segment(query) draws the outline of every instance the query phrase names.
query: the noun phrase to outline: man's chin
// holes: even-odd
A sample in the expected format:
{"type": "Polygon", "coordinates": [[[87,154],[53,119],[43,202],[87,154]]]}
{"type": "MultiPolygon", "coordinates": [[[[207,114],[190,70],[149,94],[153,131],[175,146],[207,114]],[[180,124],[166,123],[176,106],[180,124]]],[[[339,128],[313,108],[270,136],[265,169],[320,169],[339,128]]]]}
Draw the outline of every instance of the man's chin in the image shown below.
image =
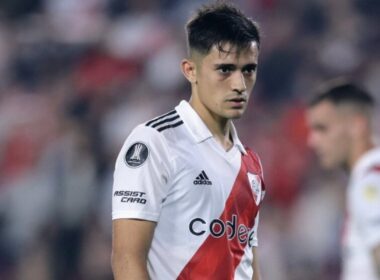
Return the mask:
{"type": "Polygon", "coordinates": [[[238,109],[234,110],[228,114],[228,118],[231,119],[237,119],[241,118],[244,113],[245,110],[243,109],[238,109]]]}

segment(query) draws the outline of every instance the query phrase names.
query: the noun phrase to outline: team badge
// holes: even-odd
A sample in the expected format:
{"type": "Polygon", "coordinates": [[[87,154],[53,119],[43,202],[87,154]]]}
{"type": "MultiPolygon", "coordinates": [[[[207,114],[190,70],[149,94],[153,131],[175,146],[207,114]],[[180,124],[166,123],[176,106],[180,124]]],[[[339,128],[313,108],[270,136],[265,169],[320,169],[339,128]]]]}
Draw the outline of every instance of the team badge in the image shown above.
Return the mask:
{"type": "Polygon", "coordinates": [[[138,167],[142,165],[146,160],[148,158],[149,152],[148,148],[145,144],[140,142],[137,142],[130,146],[126,153],[125,158],[127,165],[134,168],[134,167],[138,167]]]}
{"type": "Polygon", "coordinates": [[[252,191],[254,198],[255,201],[257,205],[259,204],[262,198],[262,194],[261,179],[258,174],[247,173],[248,178],[252,191]]]}
{"type": "Polygon", "coordinates": [[[373,202],[379,199],[380,195],[376,187],[372,185],[367,185],[363,190],[363,195],[365,199],[369,202],[373,202]]]}

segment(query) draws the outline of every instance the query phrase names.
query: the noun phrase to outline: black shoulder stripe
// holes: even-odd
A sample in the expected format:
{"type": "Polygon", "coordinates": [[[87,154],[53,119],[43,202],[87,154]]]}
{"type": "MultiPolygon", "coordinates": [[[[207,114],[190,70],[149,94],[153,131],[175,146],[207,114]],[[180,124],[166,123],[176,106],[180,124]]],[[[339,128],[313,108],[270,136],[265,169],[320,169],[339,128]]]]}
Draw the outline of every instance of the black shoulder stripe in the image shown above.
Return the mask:
{"type": "Polygon", "coordinates": [[[179,118],[179,115],[175,115],[174,117],[168,118],[165,119],[160,121],[153,124],[152,127],[154,128],[165,123],[170,122],[179,118]]]}
{"type": "Polygon", "coordinates": [[[146,123],[146,126],[148,126],[153,123],[163,118],[171,115],[176,113],[176,110],[173,110],[165,114],[155,118],[151,120],[146,123]]]}
{"type": "Polygon", "coordinates": [[[180,121],[173,124],[171,124],[164,126],[158,128],[157,130],[160,132],[169,128],[174,128],[183,124],[183,122],[181,119],[180,121]]]}

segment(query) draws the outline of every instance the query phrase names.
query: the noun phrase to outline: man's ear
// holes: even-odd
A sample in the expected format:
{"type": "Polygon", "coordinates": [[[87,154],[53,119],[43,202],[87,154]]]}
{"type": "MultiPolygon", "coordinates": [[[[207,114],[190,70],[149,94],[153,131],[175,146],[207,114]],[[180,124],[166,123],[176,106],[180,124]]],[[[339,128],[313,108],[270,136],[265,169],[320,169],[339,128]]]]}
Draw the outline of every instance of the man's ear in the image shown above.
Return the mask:
{"type": "Polygon", "coordinates": [[[196,83],[196,67],[195,62],[188,59],[183,59],[181,62],[181,69],[183,74],[190,83],[196,83]]]}

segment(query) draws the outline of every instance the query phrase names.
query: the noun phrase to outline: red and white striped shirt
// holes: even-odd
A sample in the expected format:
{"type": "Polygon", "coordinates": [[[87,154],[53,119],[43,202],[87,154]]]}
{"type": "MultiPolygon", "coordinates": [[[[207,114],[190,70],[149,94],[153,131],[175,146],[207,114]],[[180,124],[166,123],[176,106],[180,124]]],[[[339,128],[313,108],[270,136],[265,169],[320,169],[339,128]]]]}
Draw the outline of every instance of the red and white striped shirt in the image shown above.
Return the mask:
{"type": "Polygon", "coordinates": [[[265,193],[262,170],[258,156],[249,149],[245,149],[238,138],[234,126],[231,132],[234,145],[227,153],[216,140],[198,115],[186,101],[182,101],[173,111],[136,127],[127,139],[116,161],[113,190],[113,219],[135,218],[153,221],[157,223],[148,256],[148,269],[151,279],[236,279],[240,280],[252,278],[252,247],[258,245],[257,232],[259,217],[259,208],[265,193]]]}
{"type": "Polygon", "coordinates": [[[361,157],[354,167],[351,176],[347,192],[347,213],[345,231],[343,238],[343,263],[342,280],[355,280],[359,279],[372,280],[378,280],[376,269],[372,254],[373,247],[380,245],[380,147],[369,151],[361,157]]]}

